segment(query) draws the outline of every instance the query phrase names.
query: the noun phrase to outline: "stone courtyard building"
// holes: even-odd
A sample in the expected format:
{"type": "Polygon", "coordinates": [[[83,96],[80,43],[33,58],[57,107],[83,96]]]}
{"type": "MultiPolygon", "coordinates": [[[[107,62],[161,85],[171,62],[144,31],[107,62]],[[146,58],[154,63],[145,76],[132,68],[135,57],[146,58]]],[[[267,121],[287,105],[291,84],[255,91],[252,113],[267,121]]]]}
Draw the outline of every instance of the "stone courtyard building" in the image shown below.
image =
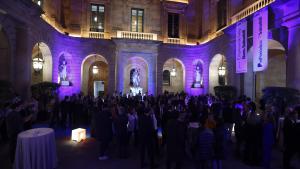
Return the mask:
{"type": "Polygon", "coordinates": [[[48,81],[61,83],[60,92],[61,96],[82,92],[86,94],[93,94],[96,81],[101,82],[104,93],[111,94],[115,91],[126,93],[130,91],[131,74],[133,70],[139,70],[140,78],[140,85],[144,93],[158,95],[165,91],[176,92],[184,91],[192,95],[212,93],[215,86],[222,85],[228,85],[235,86],[240,93],[255,98],[261,97],[261,90],[267,86],[291,87],[300,90],[300,37],[300,0],[294,0],[0,0],[0,80],[11,81],[16,91],[26,98],[30,96],[30,86],[39,82],[48,81]],[[253,14],[261,10],[268,10],[268,68],[260,72],[253,73],[253,14]],[[248,68],[246,73],[236,73],[236,24],[243,20],[247,20],[247,58],[248,68]],[[32,65],[35,58],[41,58],[43,62],[43,68],[40,72],[36,72],[32,65]],[[63,60],[66,65],[66,79],[62,80],[60,74],[63,60]],[[196,72],[200,76],[199,86],[196,85],[196,72]],[[93,73],[93,69],[97,69],[98,73],[93,73]],[[224,74],[220,74],[220,70],[224,70],[224,74]]]}

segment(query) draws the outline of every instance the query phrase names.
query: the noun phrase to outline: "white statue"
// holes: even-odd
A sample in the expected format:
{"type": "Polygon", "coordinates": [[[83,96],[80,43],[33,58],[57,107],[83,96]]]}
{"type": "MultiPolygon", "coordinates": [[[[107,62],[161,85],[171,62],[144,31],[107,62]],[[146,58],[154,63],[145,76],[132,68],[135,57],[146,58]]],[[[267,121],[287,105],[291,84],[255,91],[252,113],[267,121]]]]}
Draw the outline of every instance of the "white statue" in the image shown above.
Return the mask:
{"type": "Polygon", "coordinates": [[[65,60],[64,60],[60,66],[60,72],[59,73],[61,82],[62,81],[66,81],[67,79],[67,64],[65,60]]]}
{"type": "Polygon", "coordinates": [[[140,72],[139,74],[140,71],[136,69],[135,70],[132,75],[132,82],[134,87],[139,87],[140,85],[140,72]]]}
{"type": "Polygon", "coordinates": [[[201,81],[201,73],[200,66],[196,66],[196,72],[195,81],[196,83],[200,83],[201,81]]]}

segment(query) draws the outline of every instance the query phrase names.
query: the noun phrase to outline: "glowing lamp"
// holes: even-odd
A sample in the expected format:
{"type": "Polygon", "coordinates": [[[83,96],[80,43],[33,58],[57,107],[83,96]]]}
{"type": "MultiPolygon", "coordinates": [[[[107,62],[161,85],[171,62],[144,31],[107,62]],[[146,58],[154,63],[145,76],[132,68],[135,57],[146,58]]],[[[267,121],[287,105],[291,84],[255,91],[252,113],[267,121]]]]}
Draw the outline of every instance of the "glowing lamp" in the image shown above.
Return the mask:
{"type": "Polygon", "coordinates": [[[93,74],[98,74],[99,70],[98,66],[93,66],[92,70],[93,74]]]}
{"type": "Polygon", "coordinates": [[[32,61],[33,63],[33,67],[34,71],[38,72],[42,70],[43,69],[43,65],[44,61],[42,58],[36,57],[35,58],[34,57],[32,61]]]}
{"type": "Polygon", "coordinates": [[[173,67],[170,73],[171,76],[174,77],[176,76],[176,69],[174,68],[173,67]]]}
{"type": "Polygon", "coordinates": [[[72,134],[71,139],[73,141],[79,142],[86,139],[86,129],[81,128],[77,128],[77,129],[72,130],[72,134]]]}
{"type": "Polygon", "coordinates": [[[220,76],[225,76],[226,72],[226,68],[224,66],[220,66],[218,70],[219,77],[220,76]]]}

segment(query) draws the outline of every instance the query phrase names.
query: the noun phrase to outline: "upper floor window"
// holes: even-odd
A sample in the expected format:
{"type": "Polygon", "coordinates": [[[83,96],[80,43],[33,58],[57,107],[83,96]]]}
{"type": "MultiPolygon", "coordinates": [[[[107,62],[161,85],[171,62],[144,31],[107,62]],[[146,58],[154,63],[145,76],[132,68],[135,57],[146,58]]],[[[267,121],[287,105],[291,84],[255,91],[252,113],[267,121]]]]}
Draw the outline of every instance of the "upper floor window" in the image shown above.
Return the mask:
{"type": "Polygon", "coordinates": [[[168,13],[168,37],[171,38],[179,38],[179,14],[175,13],[168,13]]]}
{"type": "Polygon", "coordinates": [[[143,9],[139,9],[133,8],[131,11],[131,31],[134,32],[143,32],[144,30],[144,11],[143,9]]]}
{"type": "Polygon", "coordinates": [[[40,6],[41,8],[43,5],[43,0],[33,0],[33,2],[34,2],[40,6]]]}
{"type": "Polygon", "coordinates": [[[104,32],[104,27],[105,9],[104,5],[92,4],[91,6],[91,10],[90,27],[90,31],[97,32],[104,32]]]}
{"type": "Polygon", "coordinates": [[[226,26],[227,24],[227,0],[219,0],[217,4],[217,8],[218,24],[218,29],[220,29],[226,26]]]}

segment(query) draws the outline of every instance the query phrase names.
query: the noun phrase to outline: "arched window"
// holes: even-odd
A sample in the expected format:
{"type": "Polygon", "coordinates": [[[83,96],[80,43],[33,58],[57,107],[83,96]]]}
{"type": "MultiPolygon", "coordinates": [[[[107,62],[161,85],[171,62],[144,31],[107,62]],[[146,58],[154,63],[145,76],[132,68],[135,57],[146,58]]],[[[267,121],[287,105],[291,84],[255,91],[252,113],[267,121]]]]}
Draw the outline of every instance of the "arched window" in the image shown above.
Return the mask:
{"type": "Polygon", "coordinates": [[[168,70],[164,70],[163,73],[163,85],[168,86],[170,86],[170,71],[168,70]]]}

